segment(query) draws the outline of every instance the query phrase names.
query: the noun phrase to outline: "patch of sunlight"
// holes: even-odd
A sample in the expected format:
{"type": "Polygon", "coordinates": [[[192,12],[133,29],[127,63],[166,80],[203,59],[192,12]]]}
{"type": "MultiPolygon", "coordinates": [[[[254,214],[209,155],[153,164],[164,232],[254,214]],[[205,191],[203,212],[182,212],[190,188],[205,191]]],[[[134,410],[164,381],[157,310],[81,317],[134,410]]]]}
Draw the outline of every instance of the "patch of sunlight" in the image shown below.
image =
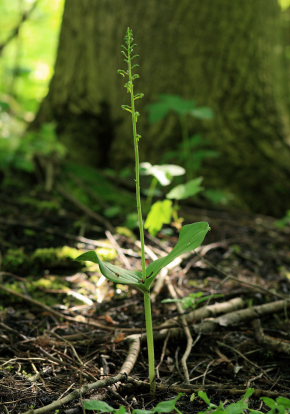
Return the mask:
{"type": "Polygon", "coordinates": [[[107,280],[102,274],[101,276],[99,279],[99,280],[96,285],[95,295],[97,303],[102,303],[104,299],[107,295],[108,293],[108,285],[107,280]]]}
{"type": "Polygon", "coordinates": [[[280,5],[282,9],[283,10],[284,10],[290,7],[290,0],[278,0],[280,5]]]}
{"type": "Polygon", "coordinates": [[[35,79],[44,81],[49,79],[51,75],[51,70],[50,65],[44,62],[37,62],[35,71],[33,72],[33,76],[35,79]]]}
{"type": "Polygon", "coordinates": [[[113,260],[117,258],[118,254],[116,250],[116,249],[110,247],[106,248],[107,247],[102,247],[96,249],[97,254],[100,255],[103,260],[109,260],[107,261],[113,260]]]}
{"type": "Polygon", "coordinates": [[[94,302],[86,296],[78,292],[72,290],[68,290],[68,292],[67,293],[75,298],[80,301],[90,306],[92,306],[94,302]]]}

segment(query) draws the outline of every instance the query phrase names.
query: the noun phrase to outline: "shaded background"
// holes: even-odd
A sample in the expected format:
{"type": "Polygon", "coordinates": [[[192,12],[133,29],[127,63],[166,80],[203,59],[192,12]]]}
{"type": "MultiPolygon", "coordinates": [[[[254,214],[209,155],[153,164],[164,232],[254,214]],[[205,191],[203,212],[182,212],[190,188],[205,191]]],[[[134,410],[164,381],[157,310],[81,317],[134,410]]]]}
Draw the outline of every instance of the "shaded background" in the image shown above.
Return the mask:
{"type": "MultiPolygon", "coordinates": [[[[146,95],[140,104],[141,159],[156,164],[173,163],[181,165],[187,169],[187,179],[202,176],[204,188],[212,190],[213,197],[206,197],[202,194],[191,200],[198,205],[210,203],[282,217],[290,205],[289,76],[289,2],[274,0],[233,1],[227,0],[204,1],[180,0],[157,1],[109,0],[25,1],[12,2],[3,0],[1,18],[1,116],[0,167],[4,182],[22,172],[34,175],[38,183],[42,179],[48,191],[64,176],[68,160],[73,161],[73,173],[93,182],[95,172],[86,168],[96,168],[110,176],[114,184],[131,187],[133,183],[129,172],[133,165],[133,155],[129,119],[119,106],[128,100],[117,70],[123,67],[120,48],[127,25],[133,28],[140,55],[140,79],[136,87],[146,95]],[[164,116],[160,116],[161,107],[151,105],[160,102],[161,93],[173,102],[164,116]]],[[[75,191],[73,182],[68,191],[75,191]]],[[[76,192],[77,197],[86,197],[76,192]]]]}

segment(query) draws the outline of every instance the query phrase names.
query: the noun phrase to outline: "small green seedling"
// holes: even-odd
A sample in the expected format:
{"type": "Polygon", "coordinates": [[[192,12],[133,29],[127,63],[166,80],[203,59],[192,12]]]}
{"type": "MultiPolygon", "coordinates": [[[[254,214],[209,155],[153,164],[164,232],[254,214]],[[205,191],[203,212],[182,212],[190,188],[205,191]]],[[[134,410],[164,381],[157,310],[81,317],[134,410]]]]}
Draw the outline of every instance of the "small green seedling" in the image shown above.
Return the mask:
{"type": "MultiPolygon", "coordinates": [[[[177,401],[185,394],[180,392],[174,399],[159,402],[154,408],[149,410],[141,409],[134,409],[132,414],[145,414],[166,413],[173,413],[182,414],[180,410],[176,406],[177,401]]],[[[93,410],[102,413],[126,414],[128,413],[123,405],[119,409],[115,409],[103,401],[95,400],[85,400],[83,403],[84,408],[87,410],[93,410]]]]}
{"type": "MultiPolygon", "coordinates": [[[[217,405],[213,404],[205,391],[199,391],[198,395],[208,406],[206,410],[197,414],[263,414],[264,411],[250,409],[248,405],[249,399],[254,393],[256,391],[252,388],[248,388],[244,395],[239,401],[226,405],[226,402],[221,402],[217,405]]],[[[268,397],[261,397],[261,399],[270,409],[269,411],[265,411],[268,414],[290,414],[290,399],[283,397],[277,397],[276,400],[268,397]]]]}
{"type": "Polygon", "coordinates": [[[79,256],[77,260],[90,261],[98,264],[101,272],[104,276],[115,283],[128,285],[136,288],[144,294],[144,303],[147,339],[149,370],[149,376],[151,392],[155,393],[155,365],[153,331],[152,316],[151,308],[150,290],[155,279],[160,271],[177,257],[200,246],[210,228],[207,222],[201,222],[185,225],[181,230],[178,242],[171,252],[166,256],[152,262],[146,267],[144,232],[140,191],[140,168],[138,143],[141,137],[138,133],[137,128],[137,122],[140,115],[135,108],[135,101],[142,98],[143,94],[134,92],[134,81],[140,77],[135,71],[137,64],[133,62],[138,57],[134,53],[134,47],[135,47],[132,30],[128,27],[121,53],[123,54],[126,65],[126,70],[121,70],[117,71],[126,79],[125,87],[130,96],[130,105],[122,105],[122,108],[131,114],[135,161],[136,200],[141,247],[141,258],[142,270],[128,270],[107,262],[102,261],[95,251],[90,251],[79,256]]]}
{"type": "Polygon", "coordinates": [[[203,177],[197,177],[199,178],[193,179],[186,183],[178,185],[170,190],[166,195],[166,199],[161,201],[161,200],[156,202],[152,205],[147,217],[145,224],[145,228],[154,236],[160,231],[164,224],[170,224],[173,218],[176,224],[182,220],[178,216],[178,201],[194,196],[201,192],[203,188],[201,184],[203,177]]]}
{"type": "MultiPolygon", "coordinates": [[[[210,399],[205,391],[199,391],[198,396],[208,405],[208,409],[203,412],[199,412],[199,414],[244,414],[248,408],[248,401],[250,397],[251,397],[255,390],[253,388],[249,388],[245,393],[241,400],[226,406],[226,402],[221,402],[218,406],[212,403],[210,399]]],[[[254,412],[253,410],[249,410],[250,412],[254,412]]],[[[258,414],[258,412],[254,413],[258,414]]]]}
{"type": "Polygon", "coordinates": [[[144,162],[140,164],[141,168],[141,174],[143,175],[152,176],[151,184],[148,190],[147,195],[146,205],[149,206],[152,204],[152,200],[156,192],[156,188],[158,183],[162,186],[168,186],[172,181],[175,176],[180,176],[184,175],[186,171],[183,167],[177,165],[171,164],[156,165],[152,165],[148,162],[144,162]]]}
{"type": "MultiPolygon", "coordinates": [[[[255,391],[253,388],[249,388],[239,401],[229,404],[225,401],[219,403],[219,405],[213,404],[205,391],[199,391],[198,396],[206,403],[207,407],[205,411],[198,411],[198,414],[265,414],[290,414],[290,399],[281,396],[276,398],[276,400],[268,397],[261,397],[261,399],[270,410],[262,412],[262,411],[249,408],[249,400],[255,391]]],[[[172,413],[183,414],[176,406],[177,401],[185,394],[180,393],[173,399],[159,402],[154,408],[149,410],[143,409],[134,409],[131,414],[144,414],[167,413],[172,413]]],[[[93,400],[84,400],[83,405],[86,410],[93,410],[102,413],[128,414],[124,406],[115,409],[103,401],[93,400]]],[[[189,402],[194,402],[197,397],[193,394],[189,402]]]]}
{"type": "Polygon", "coordinates": [[[208,189],[198,188],[198,181],[203,179],[200,177],[192,180],[199,172],[204,161],[219,156],[219,152],[211,148],[209,140],[199,134],[190,135],[189,124],[189,119],[193,117],[202,120],[210,120],[214,118],[214,114],[211,108],[197,106],[196,100],[188,100],[177,95],[165,94],[159,96],[159,100],[149,105],[148,104],[149,122],[154,123],[164,120],[171,114],[175,114],[178,118],[181,130],[182,139],[177,149],[166,152],[164,159],[165,162],[171,162],[172,160],[186,166],[186,174],[191,180],[189,183],[181,184],[179,190],[186,186],[186,192],[189,188],[192,193],[181,198],[193,197],[202,191],[203,196],[214,204],[226,204],[232,199],[232,195],[228,191],[216,189],[208,189]],[[197,191],[193,190],[196,186],[197,191]]]}
{"type": "Polygon", "coordinates": [[[158,184],[164,187],[168,186],[176,176],[181,176],[185,174],[185,169],[180,166],[172,164],[156,165],[152,165],[148,162],[143,162],[141,165],[141,175],[152,176],[151,183],[147,193],[147,197],[145,205],[145,209],[149,211],[144,227],[154,236],[160,231],[164,224],[170,224],[175,213],[177,214],[176,209],[171,200],[161,200],[152,204],[153,197],[160,194],[156,188],[158,184]]]}
{"type": "Polygon", "coordinates": [[[192,175],[200,167],[201,161],[205,158],[215,157],[219,154],[211,149],[203,148],[197,148],[201,145],[204,145],[205,140],[202,140],[200,135],[190,136],[188,122],[189,124],[189,118],[192,117],[203,120],[211,120],[214,116],[212,109],[208,107],[199,107],[195,100],[187,100],[177,95],[165,94],[161,94],[158,101],[148,105],[149,118],[149,122],[155,123],[165,119],[170,113],[177,115],[181,127],[182,141],[177,152],[171,153],[176,161],[176,159],[186,166],[187,174],[192,175]]]}
{"type": "Polygon", "coordinates": [[[184,310],[190,309],[192,310],[197,308],[200,304],[204,302],[215,298],[219,298],[223,296],[222,294],[218,294],[206,295],[202,292],[196,292],[189,294],[189,295],[179,299],[166,299],[162,300],[162,303],[180,303],[182,306],[184,310]]]}

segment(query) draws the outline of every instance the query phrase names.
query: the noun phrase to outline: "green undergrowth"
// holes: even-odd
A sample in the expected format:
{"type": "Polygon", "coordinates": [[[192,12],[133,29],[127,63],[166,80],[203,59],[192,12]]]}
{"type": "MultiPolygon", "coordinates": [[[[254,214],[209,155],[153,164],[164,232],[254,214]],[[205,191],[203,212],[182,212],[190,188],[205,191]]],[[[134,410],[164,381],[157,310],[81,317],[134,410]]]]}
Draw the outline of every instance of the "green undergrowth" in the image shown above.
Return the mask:
{"type": "Polygon", "coordinates": [[[40,248],[29,254],[22,248],[9,249],[4,256],[2,262],[2,270],[22,276],[25,275],[38,275],[50,270],[63,270],[67,269],[75,271],[81,268],[74,259],[78,256],[80,250],[67,246],[56,248],[40,248]]]}
{"type": "MultiPolygon", "coordinates": [[[[40,248],[35,250],[29,254],[22,248],[9,249],[3,257],[1,270],[23,276],[23,275],[27,276],[31,275],[38,276],[50,271],[56,271],[72,273],[84,267],[84,264],[81,264],[75,260],[82,250],[67,246],[55,248],[40,248]]],[[[116,258],[116,251],[108,246],[108,248],[105,247],[96,249],[96,252],[103,258],[110,261],[116,258]]],[[[85,265],[86,270],[93,271],[98,269],[96,265],[88,263],[85,265]]]]}
{"type": "MultiPolygon", "coordinates": [[[[275,400],[268,397],[261,397],[260,399],[259,410],[250,408],[251,404],[249,402],[250,397],[254,394],[255,390],[250,387],[239,401],[231,403],[226,400],[221,402],[217,405],[212,402],[207,393],[203,391],[199,391],[197,397],[195,394],[191,394],[190,401],[185,401],[184,393],[179,393],[175,398],[168,400],[159,402],[156,406],[149,409],[135,409],[130,413],[135,414],[144,414],[167,413],[187,414],[190,412],[200,414],[261,414],[265,413],[270,414],[290,414],[290,399],[283,397],[277,397],[275,400]],[[204,402],[207,406],[201,411],[197,411],[199,404],[204,402]],[[183,406],[186,406],[186,412],[183,406]],[[182,399],[183,401],[178,401],[182,399]]],[[[100,413],[129,414],[125,407],[121,406],[117,409],[112,407],[104,401],[92,400],[84,400],[83,406],[86,410],[100,413]]]]}
{"type": "Polygon", "coordinates": [[[47,200],[45,199],[38,199],[36,195],[34,196],[30,195],[26,195],[19,198],[19,202],[26,205],[27,207],[31,207],[37,210],[39,213],[43,213],[43,214],[51,212],[51,213],[59,211],[61,207],[61,203],[60,200],[56,199],[55,197],[47,200]]]}
{"type": "MultiPolygon", "coordinates": [[[[37,300],[50,306],[56,305],[62,302],[67,304],[78,303],[77,297],[67,294],[72,290],[78,294],[89,296],[94,295],[94,292],[89,291],[85,281],[73,284],[66,279],[65,275],[69,275],[74,274],[78,271],[83,270],[90,272],[90,281],[96,283],[99,279],[99,269],[98,265],[91,263],[81,264],[74,259],[83,251],[69,246],[64,246],[57,248],[39,248],[29,254],[20,248],[8,250],[3,257],[1,270],[5,273],[25,277],[25,288],[33,299],[37,300]],[[65,294],[65,300],[62,299],[65,294]]],[[[24,279],[13,278],[13,281],[9,280],[3,285],[17,293],[23,294],[24,279]]],[[[116,250],[108,246],[96,249],[96,252],[104,259],[110,261],[115,259],[117,255],[116,250]]],[[[9,297],[9,302],[19,302],[19,297],[10,295],[1,291],[5,303],[5,296],[9,297]]]]}
{"type": "Polygon", "coordinates": [[[131,207],[135,200],[134,194],[131,192],[116,186],[109,179],[105,177],[103,173],[92,167],[78,164],[67,161],[64,166],[64,173],[67,178],[65,186],[73,195],[90,208],[100,212],[109,218],[115,217],[121,214],[126,215],[131,211],[131,207]]]}
{"type": "MultiPolygon", "coordinates": [[[[60,304],[60,295],[66,292],[69,288],[69,283],[65,280],[59,276],[51,275],[49,276],[40,278],[36,280],[33,280],[33,277],[27,277],[25,281],[25,289],[29,296],[35,300],[48,306],[54,306],[60,304]]],[[[3,302],[6,303],[5,296],[9,299],[9,304],[16,303],[22,300],[18,297],[17,298],[17,293],[24,294],[23,287],[23,282],[18,280],[11,283],[7,283],[3,286],[15,292],[15,296],[5,292],[1,292],[1,297],[3,294],[3,302]]]]}

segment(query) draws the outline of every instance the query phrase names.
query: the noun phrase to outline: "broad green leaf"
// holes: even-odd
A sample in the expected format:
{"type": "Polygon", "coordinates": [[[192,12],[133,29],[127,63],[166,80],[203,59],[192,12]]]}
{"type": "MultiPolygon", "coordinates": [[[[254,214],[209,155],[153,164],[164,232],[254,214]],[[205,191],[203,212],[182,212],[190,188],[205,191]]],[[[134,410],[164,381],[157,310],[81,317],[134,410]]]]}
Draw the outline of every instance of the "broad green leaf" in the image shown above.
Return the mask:
{"type": "Polygon", "coordinates": [[[248,399],[254,394],[255,390],[254,388],[248,388],[241,400],[244,401],[248,399]]]}
{"type": "MultiPolygon", "coordinates": [[[[219,408],[212,410],[214,411],[210,410],[210,414],[225,414],[225,408],[222,406],[217,407],[219,408]]],[[[207,414],[209,414],[209,411],[207,411],[207,414]]]]}
{"type": "Polygon", "coordinates": [[[165,196],[168,197],[166,198],[179,200],[188,198],[193,196],[197,194],[204,189],[202,188],[204,187],[200,186],[200,185],[204,177],[200,177],[195,179],[191,180],[185,184],[182,184],[175,187],[165,196]]]}
{"type": "Polygon", "coordinates": [[[169,112],[167,105],[163,105],[165,104],[161,102],[157,102],[152,104],[151,104],[146,108],[148,108],[149,118],[149,122],[152,124],[160,121],[164,119],[165,119],[169,112]]]}
{"type": "Polygon", "coordinates": [[[179,256],[185,253],[193,250],[201,245],[206,235],[210,228],[207,222],[198,222],[193,224],[185,225],[181,230],[178,242],[171,252],[166,256],[159,259],[153,262],[147,267],[146,274],[147,278],[145,282],[145,286],[149,289],[152,283],[162,268],[166,266],[179,256]]]}
{"type": "Polygon", "coordinates": [[[98,264],[100,268],[101,273],[107,278],[112,281],[116,283],[136,286],[137,287],[141,282],[142,277],[142,273],[138,271],[127,270],[120,267],[107,262],[103,262],[96,253],[95,251],[89,251],[76,258],[76,260],[81,261],[90,261],[98,264]]]}
{"type": "Polygon", "coordinates": [[[211,201],[212,203],[217,204],[221,204],[225,205],[234,197],[229,192],[222,190],[212,189],[208,189],[204,191],[203,195],[211,201]]]}
{"type": "Polygon", "coordinates": [[[184,394],[185,393],[179,393],[177,397],[173,399],[167,401],[163,401],[157,404],[157,406],[155,407],[153,412],[156,413],[171,413],[174,411],[176,403],[184,394]]]}
{"type": "Polygon", "coordinates": [[[164,224],[170,224],[173,211],[172,201],[168,200],[158,201],[153,204],[150,210],[145,223],[144,227],[149,230],[150,234],[155,236],[164,224]]]}
{"type": "Polygon", "coordinates": [[[198,391],[198,396],[209,406],[213,405],[212,404],[206,392],[204,391],[198,391]]]}
{"type": "Polygon", "coordinates": [[[249,412],[252,414],[264,414],[262,411],[249,409],[249,412]]]}
{"type": "Polygon", "coordinates": [[[119,409],[115,409],[114,412],[114,414],[128,414],[128,412],[127,412],[125,407],[122,405],[119,409]]]}
{"type": "Polygon", "coordinates": [[[272,409],[275,409],[277,406],[276,402],[271,398],[269,397],[261,397],[261,401],[262,399],[264,403],[272,409]]]}
{"type": "Polygon", "coordinates": [[[239,401],[231,404],[224,408],[223,413],[226,414],[243,414],[248,407],[248,405],[245,401],[241,400],[239,401]]]}
{"type": "Polygon", "coordinates": [[[193,100],[187,100],[177,95],[163,94],[159,96],[159,101],[148,105],[149,119],[149,123],[154,123],[165,119],[167,115],[171,112],[175,112],[179,115],[185,115],[190,113],[196,106],[196,102],[193,100]]]}
{"type": "Polygon", "coordinates": [[[285,397],[278,397],[276,400],[278,404],[283,406],[287,408],[290,408],[290,399],[289,399],[285,397]]]}
{"type": "Polygon", "coordinates": [[[105,402],[97,400],[84,400],[83,405],[86,410],[97,410],[101,412],[102,413],[112,413],[116,410],[105,402]]]}
{"type": "Polygon", "coordinates": [[[154,414],[154,411],[150,410],[142,409],[136,409],[134,410],[133,410],[132,414],[154,414]]]}
{"type": "Polygon", "coordinates": [[[104,210],[104,214],[105,216],[110,218],[115,217],[121,213],[121,208],[118,206],[113,206],[109,207],[104,210]]]}
{"type": "Polygon", "coordinates": [[[199,107],[195,108],[189,113],[196,118],[204,120],[208,120],[213,119],[214,115],[214,113],[212,109],[208,107],[199,107]]]}

